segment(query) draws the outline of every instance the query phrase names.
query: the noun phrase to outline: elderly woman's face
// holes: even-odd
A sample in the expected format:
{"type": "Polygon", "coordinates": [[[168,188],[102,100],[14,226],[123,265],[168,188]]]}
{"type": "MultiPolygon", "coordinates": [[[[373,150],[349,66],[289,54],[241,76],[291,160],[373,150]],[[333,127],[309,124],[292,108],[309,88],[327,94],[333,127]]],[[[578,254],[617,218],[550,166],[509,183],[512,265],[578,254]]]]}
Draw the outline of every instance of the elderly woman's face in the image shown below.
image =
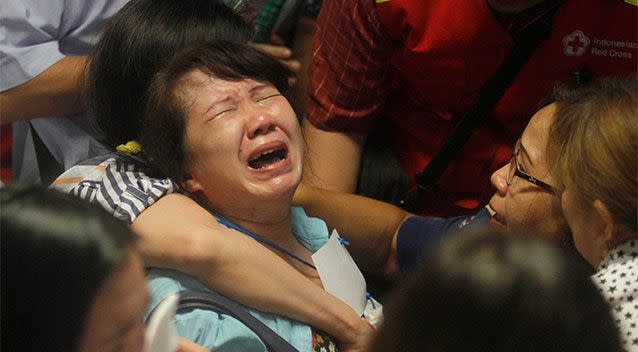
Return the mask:
{"type": "Polygon", "coordinates": [[[186,188],[192,192],[200,192],[211,206],[217,209],[250,208],[253,202],[265,200],[290,199],[301,179],[303,146],[299,124],[291,106],[275,87],[270,84],[249,79],[234,82],[212,77],[199,70],[195,70],[186,74],[179,84],[178,91],[186,107],[184,146],[185,159],[184,166],[186,188]]]}
{"type": "MultiPolygon", "coordinates": [[[[495,230],[508,234],[517,234],[522,233],[543,236],[559,243],[565,241],[568,234],[568,228],[560,209],[560,197],[518,176],[512,175],[511,163],[504,166],[492,174],[491,181],[497,191],[490,200],[489,204],[496,213],[492,218],[491,225],[495,230]]],[[[537,112],[532,118],[523,133],[515,149],[514,155],[518,169],[535,178],[551,185],[553,180],[545,160],[546,149],[551,122],[553,121],[554,105],[550,105],[537,112]]]]}

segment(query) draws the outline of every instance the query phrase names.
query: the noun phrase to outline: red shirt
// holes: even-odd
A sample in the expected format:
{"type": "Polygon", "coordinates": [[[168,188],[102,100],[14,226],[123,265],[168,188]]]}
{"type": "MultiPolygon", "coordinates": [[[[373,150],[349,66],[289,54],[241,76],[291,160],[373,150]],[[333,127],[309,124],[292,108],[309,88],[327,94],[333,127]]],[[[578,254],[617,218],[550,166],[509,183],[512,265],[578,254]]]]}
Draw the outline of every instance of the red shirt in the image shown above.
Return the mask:
{"type": "MultiPolygon", "coordinates": [[[[513,44],[512,38],[504,27],[507,19],[496,18],[485,1],[446,0],[442,1],[392,0],[375,5],[371,0],[326,0],[319,16],[313,46],[307,117],[319,129],[346,132],[367,133],[382,115],[393,126],[389,133],[410,177],[425,167],[458,119],[473,102],[482,84],[495,72],[513,44]]],[[[489,182],[490,173],[506,163],[511,154],[511,147],[522,131],[541,100],[549,94],[555,83],[568,79],[571,72],[587,64],[594,76],[636,73],[638,51],[636,43],[637,7],[618,0],[567,0],[555,14],[550,38],[541,44],[482,126],[477,130],[441,179],[436,191],[426,195],[424,202],[426,214],[449,215],[474,212],[492,192],[489,182]]]]}
{"type": "Polygon", "coordinates": [[[4,183],[8,183],[11,181],[12,171],[12,129],[11,124],[0,124],[0,180],[4,183]]]}

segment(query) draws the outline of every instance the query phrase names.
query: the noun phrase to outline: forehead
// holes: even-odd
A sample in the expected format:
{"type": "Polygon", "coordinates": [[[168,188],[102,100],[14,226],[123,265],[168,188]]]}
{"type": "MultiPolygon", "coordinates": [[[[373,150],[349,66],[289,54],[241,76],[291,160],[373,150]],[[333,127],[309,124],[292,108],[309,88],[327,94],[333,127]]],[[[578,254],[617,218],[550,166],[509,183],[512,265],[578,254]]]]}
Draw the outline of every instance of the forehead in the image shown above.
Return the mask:
{"type": "Polygon", "coordinates": [[[229,94],[235,91],[245,89],[249,90],[259,85],[263,84],[253,79],[248,78],[237,80],[226,80],[215,76],[200,69],[194,69],[184,74],[177,82],[175,86],[175,91],[178,95],[185,96],[203,94],[222,95],[229,94]]]}
{"type": "Polygon", "coordinates": [[[532,151],[543,154],[546,148],[551,124],[554,118],[555,104],[551,104],[539,110],[530,120],[521,137],[521,142],[528,151],[532,151]]]}

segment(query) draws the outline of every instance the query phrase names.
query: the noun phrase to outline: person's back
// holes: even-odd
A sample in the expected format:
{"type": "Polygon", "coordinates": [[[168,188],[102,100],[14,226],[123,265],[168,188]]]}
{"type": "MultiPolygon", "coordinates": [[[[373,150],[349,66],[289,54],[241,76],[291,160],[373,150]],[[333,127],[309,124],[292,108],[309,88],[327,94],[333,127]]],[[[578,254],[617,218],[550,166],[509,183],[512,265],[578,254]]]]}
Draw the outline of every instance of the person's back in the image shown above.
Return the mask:
{"type": "Polygon", "coordinates": [[[491,233],[473,233],[469,232],[444,242],[422,266],[416,275],[396,295],[387,308],[385,321],[373,345],[372,351],[443,351],[447,352],[476,351],[621,351],[618,334],[605,301],[589,278],[587,269],[557,248],[539,239],[530,237],[508,238],[491,233]]]}

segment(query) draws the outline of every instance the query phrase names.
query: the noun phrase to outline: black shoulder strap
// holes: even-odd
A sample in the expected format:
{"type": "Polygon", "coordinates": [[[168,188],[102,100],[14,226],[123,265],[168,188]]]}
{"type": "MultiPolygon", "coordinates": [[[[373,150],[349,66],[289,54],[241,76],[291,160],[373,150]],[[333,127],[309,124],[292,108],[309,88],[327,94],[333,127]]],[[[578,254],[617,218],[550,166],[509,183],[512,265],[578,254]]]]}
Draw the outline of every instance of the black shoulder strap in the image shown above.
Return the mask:
{"type": "Polygon", "coordinates": [[[41,181],[44,186],[48,186],[60,175],[65,171],[46,146],[33,126],[29,121],[28,126],[31,131],[32,139],[34,144],[35,154],[41,181]]]}
{"type": "Polygon", "coordinates": [[[425,189],[435,184],[464,145],[484,118],[500,99],[514,79],[517,74],[532,55],[537,46],[548,37],[551,31],[552,19],[559,6],[557,5],[540,18],[521,31],[515,39],[515,44],[504,61],[494,74],[483,85],[478,96],[467,112],[462,116],[427,166],[416,175],[416,188],[408,193],[406,200],[402,202],[405,209],[417,213],[420,206],[420,196],[425,189]]]}
{"type": "MultiPolygon", "coordinates": [[[[222,295],[211,291],[207,292],[193,291],[181,291],[179,301],[177,308],[177,313],[182,313],[189,312],[195,309],[201,309],[208,310],[231,316],[241,322],[256,334],[261,340],[269,352],[298,352],[294,347],[271,329],[263,323],[250,314],[246,308],[222,295]]],[[[152,311],[147,320],[154,313],[152,311]]]]}

